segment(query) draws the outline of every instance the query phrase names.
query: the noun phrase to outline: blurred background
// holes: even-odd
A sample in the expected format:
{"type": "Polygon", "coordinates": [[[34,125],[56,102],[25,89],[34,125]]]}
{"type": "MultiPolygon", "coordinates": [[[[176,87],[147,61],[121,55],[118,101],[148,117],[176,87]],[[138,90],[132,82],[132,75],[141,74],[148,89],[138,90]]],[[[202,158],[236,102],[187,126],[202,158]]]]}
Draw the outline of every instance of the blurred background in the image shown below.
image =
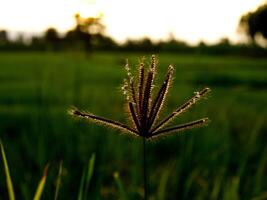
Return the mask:
{"type": "MultiPolygon", "coordinates": [[[[163,117],[185,101],[197,91],[207,86],[213,90],[210,96],[175,121],[176,124],[208,116],[212,120],[208,127],[188,131],[181,136],[175,135],[151,142],[148,146],[149,195],[151,200],[196,199],[245,199],[262,200],[267,199],[267,109],[266,105],[267,73],[267,2],[259,0],[233,1],[205,0],[201,1],[191,0],[128,1],[118,0],[23,0],[2,0],[0,4],[0,137],[4,144],[17,199],[31,199],[46,164],[50,163],[47,181],[42,199],[54,199],[59,162],[63,163],[62,183],[60,189],[58,199],[77,199],[83,172],[92,154],[96,156],[94,174],[89,186],[87,199],[142,199],[143,194],[142,157],[142,141],[106,128],[74,119],[67,114],[68,109],[74,106],[101,116],[127,123],[123,96],[120,88],[125,77],[124,66],[127,58],[134,72],[143,55],[150,63],[150,56],[155,53],[159,60],[158,77],[155,90],[158,89],[168,65],[172,63],[175,67],[175,79],[161,117],[163,117]]],[[[0,173],[0,199],[8,199],[3,166],[1,162],[0,173]]]]}

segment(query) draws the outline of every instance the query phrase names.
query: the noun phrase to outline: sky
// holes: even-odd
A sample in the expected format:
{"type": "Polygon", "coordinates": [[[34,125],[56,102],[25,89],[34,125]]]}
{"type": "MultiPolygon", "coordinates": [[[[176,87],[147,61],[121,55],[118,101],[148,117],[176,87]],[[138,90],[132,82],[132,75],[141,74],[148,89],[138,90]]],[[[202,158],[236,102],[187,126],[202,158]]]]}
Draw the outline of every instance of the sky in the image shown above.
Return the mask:
{"type": "Polygon", "coordinates": [[[102,21],[106,27],[106,34],[112,37],[117,41],[122,42],[129,38],[135,39],[142,37],[149,37],[155,40],[167,39],[172,35],[177,39],[186,41],[190,44],[196,44],[201,41],[212,43],[218,42],[222,38],[226,37],[235,43],[243,39],[237,31],[237,28],[240,17],[246,12],[255,10],[258,6],[267,0],[133,0],[37,0],[0,0],[0,29],[4,29],[16,33],[25,33],[30,34],[35,33],[41,33],[49,27],[54,27],[61,32],[71,29],[75,26],[74,14],[79,12],[82,17],[98,16],[100,13],[104,15],[102,21]]]}

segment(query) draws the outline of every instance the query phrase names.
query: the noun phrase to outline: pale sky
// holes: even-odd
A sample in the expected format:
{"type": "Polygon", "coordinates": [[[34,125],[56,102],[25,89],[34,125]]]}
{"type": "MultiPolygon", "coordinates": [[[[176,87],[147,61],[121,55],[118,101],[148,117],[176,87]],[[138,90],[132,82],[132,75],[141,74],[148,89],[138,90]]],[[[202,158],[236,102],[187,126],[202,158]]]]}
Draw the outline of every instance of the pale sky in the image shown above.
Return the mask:
{"type": "Polygon", "coordinates": [[[239,41],[240,37],[237,32],[237,26],[241,15],[256,8],[266,0],[133,0],[36,0],[0,0],[0,29],[3,29],[16,32],[39,33],[50,27],[54,27],[63,32],[73,27],[75,23],[73,15],[78,12],[84,17],[94,16],[103,13],[103,22],[106,26],[106,33],[118,41],[123,41],[128,38],[149,37],[156,40],[166,39],[172,32],[177,39],[184,40],[192,44],[194,44],[202,40],[213,43],[224,37],[228,37],[233,41],[239,41]]]}

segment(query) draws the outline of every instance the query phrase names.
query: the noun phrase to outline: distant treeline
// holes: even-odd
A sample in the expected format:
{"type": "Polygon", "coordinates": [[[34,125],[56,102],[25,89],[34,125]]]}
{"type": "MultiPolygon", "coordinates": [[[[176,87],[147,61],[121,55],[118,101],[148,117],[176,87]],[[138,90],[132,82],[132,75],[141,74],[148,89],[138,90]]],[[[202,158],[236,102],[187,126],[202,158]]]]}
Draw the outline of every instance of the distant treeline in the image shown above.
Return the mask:
{"type": "Polygon", "coordinates": [[[226,39],[222,39],[218,44],[208,45],[203,42],[200,43],[196,46],[191,46],[184,42],[173,39],[165,41],[155,42],[148,38],[144,38],[137,40],[129,40],[122,44],[118,43],[111,38],[100,33],[90,35],[90,36],[77,36],[75,32],[69,32],[63,36],[59,36],[56,30],[51,28],[47,30],[43,36],[34,36],[28,41],[24,41],[22,36],[15,40],[8,39],[6,31],[0,31],[0,51],[71,51],[84,51],[88,52],[97,51],[127,51],[160,52],[158,51],[175,52],[189,54],[203,54],[224,55],[222,54],[253,56],[267,56],[267,49],[261,47],[254,44],[239,44],[233,45],[226,39]]]}
{"type": "Polygon", "coordinates": [[[267,56],[267,49],[259,46],[254,42],[247,44],[237,44],[235,45],[231,44],[227,38],[221,39],[221,41],[216,44],[208,45],[201,41],[197,46],[190,46],[185,42],[177,40],[173,37],[166,41],[153,42],[150,38],[144,38],[136,40],[129,40],[122,44],[116,42],[110,37],[106,35],[104,30],[105,28],[101,22],[101,18],[82,18],[77,14],[75,16],[76,22],[76,26],[62,35],[54,28],[49,28],[40,36],[34,36],[26,41],[22,35],[18,36],[16,40],[11,40],[8,36],[8,32],[4,30],[0,30],[0,51],[84,51],[89,53],[95,51],[130,51],[157,52],[161,51],[194,54],[194,53],[198,54],[229,55],[258,56],[267,56]]]}

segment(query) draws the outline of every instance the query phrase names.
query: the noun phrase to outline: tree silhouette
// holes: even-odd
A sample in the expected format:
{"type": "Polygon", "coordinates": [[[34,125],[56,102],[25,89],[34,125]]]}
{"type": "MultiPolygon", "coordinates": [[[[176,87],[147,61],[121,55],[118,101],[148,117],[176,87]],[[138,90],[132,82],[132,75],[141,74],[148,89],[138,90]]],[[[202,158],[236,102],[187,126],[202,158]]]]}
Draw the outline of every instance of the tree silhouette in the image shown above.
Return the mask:
{"type": "Polygon", "coordinates": [[[78,14],[76,14],[75,17],[76,22],[76,26],[74,29],[67,32],[65,39],[72,44],[79,48],[83,48],[87,51],[91,51],[92,47],[92,40],[94,35],[96,35],[101,34],[104,30],[104,25],[102,25],[101,20],[101,16],[99,17],[95,17],[83,18],[78,14]]]}
{"type": "Polygon", "coordinates": [[[253,42],[255,42],[256,37],[259,33],[260,34],[266,39],[267,39],[267,2],[266,4],[259,6],[254,12],[250,12],[243,15],[240,20],[239,25],[240,29],[244,32],[250,37],[253,42]]]}
{"type": "Polygon", "coordinates": [[[48,46],[48,49],[58,50],[60,47],[60,40],[61,40],[57,31],[55,28],[49,28],[45,31],[44,40],[45,41],[47,48],[48,46]]]}
{"type": "Polygon", "coordinates": [[[0,30],[0,44],[4,44],[8,42],[8,40],[7,31],[3,30],[0,30]]]}
{"type": "Polygon", "coordinates": [[[54,28],[48,28],[45,33],[45,36],[44,37],[47,42],[53,42],[51,43],[56,42],[60,39],[59,38],[58,33],[56,29],[54,28]]]}

